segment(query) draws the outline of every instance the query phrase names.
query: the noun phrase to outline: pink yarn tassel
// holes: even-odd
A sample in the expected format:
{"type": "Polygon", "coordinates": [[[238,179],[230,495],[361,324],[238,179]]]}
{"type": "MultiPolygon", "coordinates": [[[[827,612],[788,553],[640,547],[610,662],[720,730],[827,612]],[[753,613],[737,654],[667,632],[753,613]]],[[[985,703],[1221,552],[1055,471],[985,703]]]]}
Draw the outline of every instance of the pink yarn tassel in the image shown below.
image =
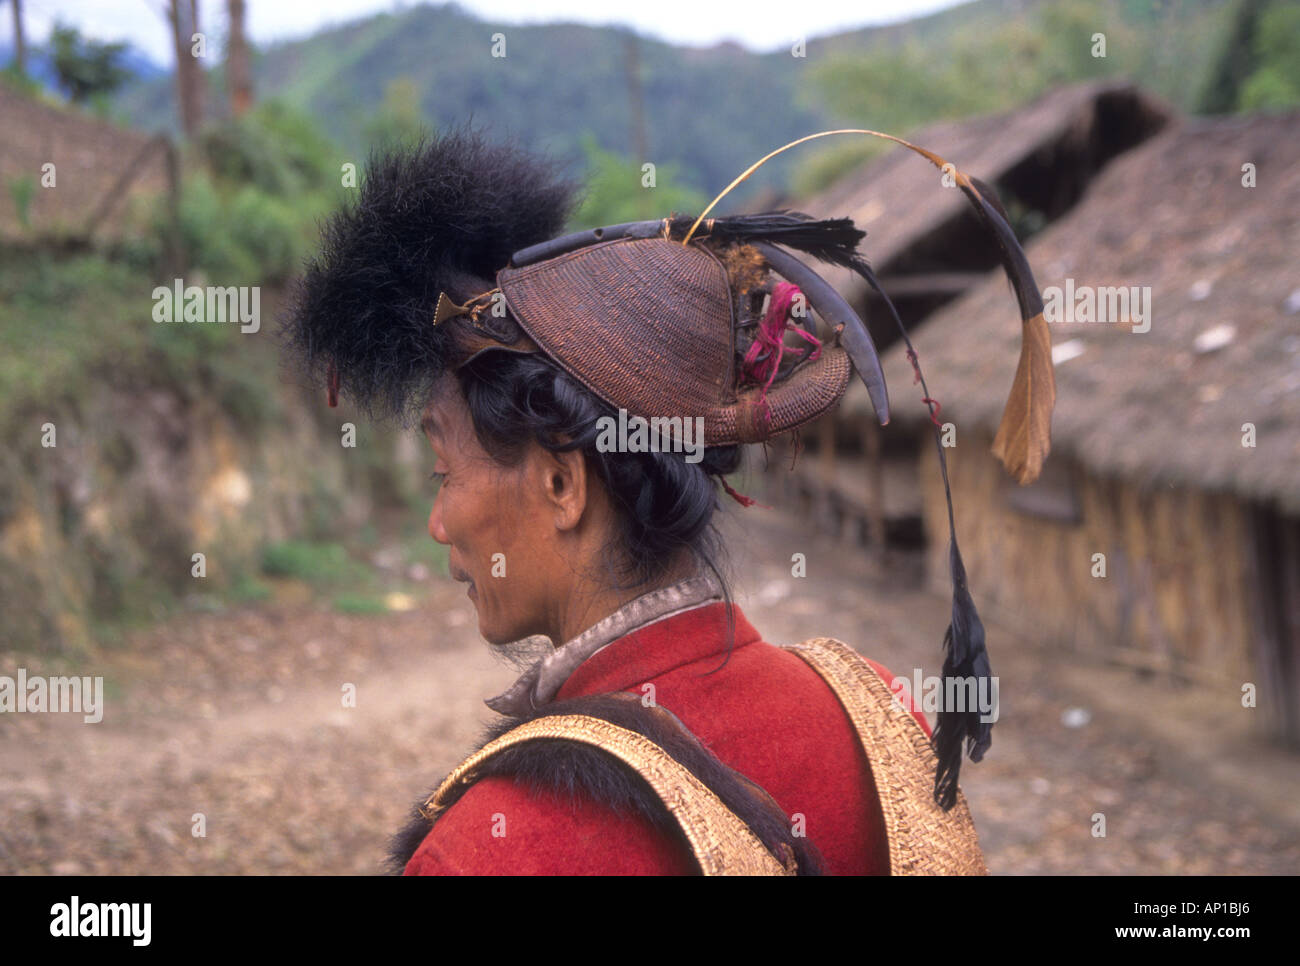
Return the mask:
{"type": "Polygon", "coordinates": [[[791,326],[791,310],[797,297],[806,305],[806,300],[797,286],[788,282],[780,282],[774,288],[766,315],[760,323],[753,343],[747,352],[742,365],[742,382],[762,385],[759,402],[759,422],[765,429],[770,420],[770,411],[766,399],[767,392],[776,376],[785,351],[784,338],[787,329],[791,329],[811,345],[805,352],[805,358],[810,361],[819,358],[822,346],[818,338],[799,326],[791,326]]]}

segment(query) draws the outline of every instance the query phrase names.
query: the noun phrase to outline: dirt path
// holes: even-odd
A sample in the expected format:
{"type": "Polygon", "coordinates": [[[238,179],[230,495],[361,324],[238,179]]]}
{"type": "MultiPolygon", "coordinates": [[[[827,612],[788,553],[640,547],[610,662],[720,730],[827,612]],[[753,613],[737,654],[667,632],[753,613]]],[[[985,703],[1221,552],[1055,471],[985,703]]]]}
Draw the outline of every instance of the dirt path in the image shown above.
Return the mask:
{"type": "MultiPolygon", "coordinates": [[[[107,678],[110,696],[103,723],[88,726],[76,715],[0,715],[0,873],[373,873],[380,870],[384,845],[414,800],[457,762],[492,715],[481,702],[513,680],[516,670],[489,655],[474,628],[473,611],[460,586],[434,578],[418,610],[379,616],[343,616],[299,606],[268,605],[220,615],[188,615],[136,636],[130,650],[78,671],[107,678]],[[344,707],[343,687],[356,687],[356,707],[344,707]],[[191,834],[201,814],[206,835],[191,834]]],[[[1044,652],[985,617],[1003,707],[987,759],[965,767],[962,780],[993,872],[1006,874],[1217,873],[1293,873],[1300,869],[1300,760],[1258,743],[1233,695],[1140,682],[1130,673],[1044,652]],[[1061,718],[1069,708],[1088,711],[1088,723],[1069,728],[1061,718]],[[1105,816],[1106,837],[1093,836],[1097,813],[1105,816]]],[[[740,605],[769,640],[779,643],[822,634],[844,639],[900,674],[937,674],[947,601],[916,590],[915,562],[882,575],[854,551],[804,536],[794,521],[775,512],[752,510],[727,526],[740,605]],[[789,560],[795,551],[807,555],[808,579],[791,578],[789,560]]],[[[0,673],[46,673],[37,662],[7,655],[0,673]]]]}

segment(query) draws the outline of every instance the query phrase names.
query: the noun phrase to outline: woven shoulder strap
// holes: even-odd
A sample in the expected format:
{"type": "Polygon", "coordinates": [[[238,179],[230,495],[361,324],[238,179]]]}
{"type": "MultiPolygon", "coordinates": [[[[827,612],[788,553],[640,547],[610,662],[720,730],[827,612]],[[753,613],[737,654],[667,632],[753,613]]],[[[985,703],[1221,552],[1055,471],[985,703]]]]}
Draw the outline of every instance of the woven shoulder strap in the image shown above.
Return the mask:
{"type": "Polygon", "coordinates": [[[871,766],[883,814],[888,840],[891,875],[988,875],[967,803],[959,788],[955,806],[946,813],[933,799],[933,780],[937,759],[929,738],[910,712],[902,708],[883,679],[864,659],[844,643],[831,638],[816,638],[784,647],[807,662],[833,690],[852,721],[871,766]]]}
{"type": "Polygon", "coordinates": [[[618,758],[643,777],[684,832],[704,875],[792,875],[766,848],[745,822],[723,804],[712,790],[655,743],[640,734],[595,717],[576,714],[562,714],[543,717],[524,723],[485,745],[449,774],[420,811],[431,821],[447,808],[459,786],[474,783],[477,769],[492,756],[509,747],[541,739],[563,739],[593,745],[618,758]]]}

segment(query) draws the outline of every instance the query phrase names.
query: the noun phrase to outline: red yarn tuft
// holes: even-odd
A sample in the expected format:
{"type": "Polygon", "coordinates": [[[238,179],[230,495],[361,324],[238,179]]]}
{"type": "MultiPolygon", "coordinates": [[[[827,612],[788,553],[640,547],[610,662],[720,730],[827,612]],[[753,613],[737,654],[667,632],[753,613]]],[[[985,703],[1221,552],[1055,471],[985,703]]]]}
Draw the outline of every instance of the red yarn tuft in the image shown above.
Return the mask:
{"type": "Polygon", "coordinates": [[[776,376],[785,350],[784,334],[789,328],[810,344],[803,357],[808,361],[817,360],[823,346],[818,338],[801,327],[790,325],[792,308],[797,297],[807,304],[807,300],[795,284],[783,281],[777,284],[772,293],[767,313],[759,325],[754,341],[747,352],[742,364],[742,383],[762,385],[758,406],[758,426],[765,432],[770,421],[770,410],[766,401],[767,392],[776,376]]]}
{"type": "Polygon", "coordinates": [[[914,373],[913,385],[917,384],[921,380],[921,376],[918,359],[914,350],[908,347],[906,354],[912,366],[914,373]]]}
{"type": "Polygon", "coordinates": [[[771,509],[771,507],[760,503],[753,499],[740,493],[730,486],[725,479],[721,479],[722,485],[727,493],[740,504],[745,507],[757,505],[765,509],[771,509]]]}

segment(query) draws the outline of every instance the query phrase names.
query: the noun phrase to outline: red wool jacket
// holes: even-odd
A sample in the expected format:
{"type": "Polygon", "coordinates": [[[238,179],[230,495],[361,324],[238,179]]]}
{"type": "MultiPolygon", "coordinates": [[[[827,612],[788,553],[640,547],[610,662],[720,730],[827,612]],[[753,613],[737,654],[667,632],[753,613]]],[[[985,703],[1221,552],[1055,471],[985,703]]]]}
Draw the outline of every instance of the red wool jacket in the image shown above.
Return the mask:
{"type": "MultiPolygon", "coordinates": [[[[641,696],[652,683],[655,703],[673,712],[721,761],[763,786],[790,817],[804,816],[806,834],[821,853],[830,874],[889,874],[888,850],[882,815],[871,770],[851,722],[831,690],[803,660],[763,641],[739,609],[735,607],[735,647],[725,665],[715,672],[727,653],[724,603],[715,602],[647,624],[601,649],[577,668],[560,690],[557,700],[622,690],[641,696]]],[[[622,815],[588,798],[573,802],[535,793],[505,776],[480,779],[437,822],[405,867],[405,874],[691,874],[697,871],[693,857],[642,817],[622,815]]],[[[928,735],[931,730],[920,710],[912,711],[928,735]]],[[[879,664],[870,662],[888,683],[893,676],[879,664]]]]}

